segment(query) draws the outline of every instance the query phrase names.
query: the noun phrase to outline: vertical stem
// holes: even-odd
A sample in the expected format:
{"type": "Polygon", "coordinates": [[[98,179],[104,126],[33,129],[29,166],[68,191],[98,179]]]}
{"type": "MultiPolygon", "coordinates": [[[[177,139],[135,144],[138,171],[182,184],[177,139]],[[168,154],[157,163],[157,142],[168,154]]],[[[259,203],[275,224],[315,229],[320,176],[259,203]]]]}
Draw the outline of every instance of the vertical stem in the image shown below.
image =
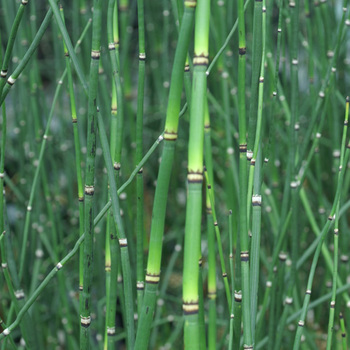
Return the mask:
{"type": "Polygon", "coordinates": [[[92,39],[89,85],[88,102],[87,140],[87,149],[85,179],[85,194],[84,211],[85,231],[84,254],[84,261],[83,284],[81,317],[80,348],[85,350],[90,348],[91,303],[91,296],[93,265],[94,231],[94,192],[96,143],[97,121],[97,102],[98,74],[100,54],[101,28],[101,0],[94,0],[93,6],[92,39]]]}
{"type": "MultiPolygon", "coordinates": [[[[137,165],[142,158],[143,150],[143,116],[145,69],[145,61],[146,57],[145,46],[144,5],[144,0],[137,0],[138,14],[139,47],[139,64],[138,85],[137,108],[136,133],[136,163],[137,165]]],[[[143,200],[143,173],[141,168],[137,176],[137,234],[136,233],[137,241],[137,299],[138,313],[140,316],[144,289],[144,274],[143,251],[143,240],[144,232],[143,213],[144,209],[143,200]]]]}
{"type": "Polygon", "coordinates": [[[188,151],[188,188],[185,231],[184,252],[183,283],[183,307],[185,324],[184,325],[184,344],[186,349],[199,349],[200,340],[199,337],[199,321],[198,317],[199,305],[198,277],[199,273],[198,264],[200,245],[201,221],[203,166],[204,115],[205,107],[206,89],[207,83],[206,70],[208,63],[208,49],[210,4],[210,0],[199,0],[197,7],[196,14],[195,37],[193,85],[192,86],[190,118],[190,131],[188,151]]]}
{"type": "Polygon", "coordinates": [[[243,343],[244,349],[253,349],[251,329],[251,318],[250,307],[251,303],[250,296],[250,284],[249,261],[249,241],[247,215],[247,150],[246,127],[246,106],[245,91],[246,69],[246,48],[245,29],[244,6],[244,0],[238,0],[239,55],[238,66],[238,103],[239,125],[239,185],[239,215],[240,219],[239,224],[240,233],[241,259],[242,289],[243,329],[243,343]]]}
{"type": "Polygon", "coordinates": [[[185,9],[180,30],[178,44],[176,50],[172,72],[168,103],[164,135],[164,144],[158,176],[153,208],[148,258],[145,282],[146,284],[142,306],[141,314],[139,317],[138,327],[135,345],[136,349],[147,349],[149,341],[158,285],[160,278],[160,272],[162,252],[162,243],[164,231],[164,225],[167,199],[170,179],[173,162],[178,129],[181,95],[183,84],[184,69],[193,23],[194,10],[196,6],[196,1],[190,0],[185,1],[185,9]]]}

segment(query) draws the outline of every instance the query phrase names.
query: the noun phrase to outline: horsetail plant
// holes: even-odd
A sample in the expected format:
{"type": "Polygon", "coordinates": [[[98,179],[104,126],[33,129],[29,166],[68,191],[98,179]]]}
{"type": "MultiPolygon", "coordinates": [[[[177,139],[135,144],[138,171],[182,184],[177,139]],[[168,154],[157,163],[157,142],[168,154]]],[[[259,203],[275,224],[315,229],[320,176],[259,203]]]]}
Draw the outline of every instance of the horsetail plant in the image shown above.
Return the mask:
{"type": "Polygon", "coordinates": [[[189,141],[188,152],[188,173],[187,177],[188,185],[188,191],[186,209],[186,218],[184,248],[183,285],[184,338],[184,344],[187,349],[199,349],[200,340],[199,337],[199,318],[198,314],[199,310],[199,299],[198,282],[199,276],[198,261],[200,257],[201,223],[203,168],[204,126],[204,121],[206,89],[206,70],[208,65],[209,25],[210,1],[200,0],[197,5],[195,21],[195,32],[194,55],[193,63],[194,67],[191,100],[189,141]]]}
{"type": "Polygon", "coordinates": [[[100,0],[94,0],[94,10],[92,24],[92,38],[91,57],[89,81],[88,121],[87,122],[87,150],[84,195],[84,221],[85,225],[84,258],[83,287],[81,308],[80,312],[81,318],[80,345],[80,349],[90,349],[90,343],[91,307],[91,293],[94,246],[93,242],[94,236],[94,213],[95,169],[96,142],[97,122],[97,112],[98,71],[100,55],[101,29],[101,7],[102,5],[100,0]]]}
{"type": "Polygon", "coordinates": [[[193,22],[194,10],[196,5],[196,1],[184,1],[185,9],[179,34],[179,38],[173,66],[164,134],[164,143],[153,207],[153,215],[152,219],[146,277],[145,278],[145,290],[142,305],[141,314],[139,317],[138,327],[135,344],[136,348],[143,349],[147,349],[151,328],[151,323],[155,306],[157,289],[160,278],[161,257],[162,249],[162,240],[164,229],[165,211],[171,171],[174,156],[175,144],[177,138],[178,124],[178,120],[180,109],[180,101],[183,82],[183,73],[193,22]]]}

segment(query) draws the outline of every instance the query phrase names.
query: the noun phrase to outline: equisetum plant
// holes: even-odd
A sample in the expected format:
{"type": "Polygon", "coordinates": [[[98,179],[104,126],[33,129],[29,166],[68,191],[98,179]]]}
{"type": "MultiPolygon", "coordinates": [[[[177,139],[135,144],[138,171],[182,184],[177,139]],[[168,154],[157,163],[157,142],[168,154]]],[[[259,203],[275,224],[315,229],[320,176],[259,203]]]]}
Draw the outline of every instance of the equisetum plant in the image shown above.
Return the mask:
{"type": "Polygon", "coordinates": [[[326,349],[347,350],[350,319],[349,268],[350,233],[348,215],[350,204],[350,142],[348,134],[350,96],[350,14],[348,1],[253,0],[239,1],[180,0],[147,2],[143,0],[46,0],[15,0],[0,3],[0,258],[1,262],[0,305],[0,349],[200,349],[326,349]]]}

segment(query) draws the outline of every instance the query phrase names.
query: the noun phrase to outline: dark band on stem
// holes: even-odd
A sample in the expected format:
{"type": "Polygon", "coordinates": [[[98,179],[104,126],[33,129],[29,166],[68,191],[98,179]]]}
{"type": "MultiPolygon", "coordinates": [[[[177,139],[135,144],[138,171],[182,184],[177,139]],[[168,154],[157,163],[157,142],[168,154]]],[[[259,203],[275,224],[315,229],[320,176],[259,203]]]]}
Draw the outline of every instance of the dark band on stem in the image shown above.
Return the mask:
{"type": "Polygon", "coordinates": [[[85,185],[85,195],[93,196],[94,194],[94,186],[89,186],[85,185]]]}
{"type": "Polygon", "coordinates": [[[150,274],[146,273],[146,275],[145,279],[146,283],[153,284],[158,284],[160,279],[160,274],[150,274]]]}
{"type": "Polygon", "coordinates": [[[189,64],[185,64],[184,70],[185,72],[189,72],[190,71],[190,67],[189,64]]]}
{"type": "Polygon", "coordinates": [[[283,252],[282,251],[279,255],[279,259],[281,262],[285,262],[287,258],[287,254],[283,252]]]}
{"type": "Polygon", "coordinates": [[[99,60],[100,58],[100,51],[98,50],[92,50],[91,53],[91,59],[95,60],[99,60]]]}
{"type": "Polygon", "coordinates": [[[3,78],[5,78],[7,75],[8,70],[1,70],[0,76],[3,78]]]}
{"type": "Polygon", "coordinates": [[[7,81],[7,83],[11,86],[15,83],[16,79],[11,76],[10,76],[7,81]]]}
{"type": "Polygon", "coordinates": [[[165,130],[164,135],[164,139],[168,141],[173,141],[177,140],[177,134],[178,136],[177,132],[169,132],[165,130]]]}
{"type": "Polygon", "coordinates": [[[247,144],[240,144],[239,147],[239,152],[242,153],[246,153],[247,151],[247,144]]]}
{"type": "Polygon", "coordinates": [[[249,260],[249,252],[247,251],[243,251],[245,252],[241,252],[241,262],[248,262],[249,260]]]}
{"type": "Polygon", "coordinates": [[[196,302],[183,302],[183,307],[184,315],[190,315],[197,314],[199,310],[199,306],[198,301],[196,302]]]}
{"type": "Polygon", "coordinates": [[[81,326],[85,328],[88,328],[90,326],[91,322],[91,318],[90,316],[86,317],[81,316],[81,326]]]}
{"type": "Polygon", "coordinates": [[[242,295],[240,291],[238,292],[235,291],[234,294],[234,298],[235,302],[239,302],[238,303],[242,302],[242,295]]]}
{"type": "Polygon", "coordinates": [[[116,333],[115,327],[107,327],[107,336],[114,336],[116,333]]]}
{"type": "Polygon", "coordinates": [[[119,242],[120,248],[126,248],[128,245],[127,240],[126,238],[123,238],[119,239],[119,242]]]}
{"type": "Polygon", "coordinates": [[[16,299],[17,300],[23,300],[25,297],[24,291],[23,290],[19,290],[14,292],[16,299]]]}
{"type": "Polygon", "coordinates": [[[209,60],[208,55],[202,54],[200,55],[195,55],[193,59],[193,65],[196,66],[207,66],[209,62],[209,60]]]}
{"type": "Polygon", "coordinates": [[[78,201],[80,202],[84,202],[84,197],[78,197],[78,201]]]}
{"type": "Polygon", "coordinates": [[[246,47],[240,47],[239,50],[239,55],[242,56],[246,54],[246,47]]]}
{"type": "Polygon", "coordinates": [[[142,281],[137,281],[137,282],[136,286],[137,290],[142,291],[144,290],[144,282],[142,281]]]}
{"type": "Polygon", "coordinates": [[[139,53],[139,61],[145,61],[146,59],[146,54],[144,53],[139,53]]]}
{"type": "Polygon", "coordinates": [[[195,172],[189,171],[187,177],[188,183],[202,183],[203,181],[203,173],[201,172],[195,172]]]}

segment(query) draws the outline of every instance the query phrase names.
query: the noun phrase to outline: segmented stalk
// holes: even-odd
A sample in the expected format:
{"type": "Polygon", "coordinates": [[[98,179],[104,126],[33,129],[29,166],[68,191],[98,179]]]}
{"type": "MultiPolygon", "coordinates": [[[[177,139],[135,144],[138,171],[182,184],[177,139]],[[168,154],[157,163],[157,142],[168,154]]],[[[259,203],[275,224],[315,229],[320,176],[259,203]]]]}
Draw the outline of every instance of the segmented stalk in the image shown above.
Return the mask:
{"type": "Polygon", "coordinates": [[[195,31],[195,44],[193,64],[194,68],[191,98],[190,123],[190,128],[188,152],[188,173],[187,177],[188,183],[184,248],[183,285],[183,308],[185,324],[184,325],[184,346],[188,349],[199,349],[200,340],[199,337],[199,321],[198,317],[199,307],[199,303],[198,278],[199,274],[198,263],[200,247],[202,194],[203,170],[204,117],[207,80],[206,71],[208,64],[209,24],[210,4],[210,0],[200,0],[197,5],[195,31]]]}
{"type": "Polygon", "coordinates": [[[160,271],[162,251],[162,241],[164,230],[164,225],[167,197],[172,166],[174,157],[175,143],[177,139],[177,134],[179,118],[182,87],[183,83],[183,74],[193,22],[194,10],[196,5],[196,1],[185,1],[185,9],[180,30],[178,44],[176,49],[170,87],[164,135],[164,143],[158,177],[153,207],[148,259],[145,281],[146,283],[141,313],[139,317],[138,327],[135,345],[136,349],[147,349],[149,340],[156,298],[156,293],[160,277],[160,271]]]}
{"type": "Polygon", "coordinates": [[[97,104],[98,74],[100,54],[101,28],[101,0],[94,0],[93,7],[94,7],[92,27],[92,39],[88,101],[87,141],[87,149],[85,178],[84,201],[85,240],[84,245],[84,265],[83,280],[82,303],[82,307],[80,311],[81,322],[80,335],[80,349],[90,349],[91,302],[91,289],[93,285],[92,281],[94,245],[94,208],[95,174],[96,139],[97,127],[97,104]]]}
{"type": "Polygon", "coordinates": [[[240,256],[241,260],[242,288],[243,334],[243,343],[244,349],[253,349],[251,329],[251,318],[250,307],[251,303],[250,296],[250,284],[249,261],[249,240],[248,233],[247,210],[247,150],[246,127],[246,103],[245,92],[246,70],[246,48],[245,29],[244,6],[244,0],[238,0],[238,17],[239,47],[238,74],[238,105],[239,127],[239,215],[240,244],[241,250],[240,256]]]}
{"type": "MultiPolygon", "coordinates": [[[[136,164],[142,159],[143,149],[143,118],[145,71],[145,66],[146,54],[145,49],[144,0],[137,0],[138,16],[139,51],[139,61],[138,84],[137,107],[136,134],[136,164]]],[[[144,197],[143,190],[143,171],[141,169],[137,176],[137,223],[136,227],[137,247],[137,298],[138,314],[141,314],[141,309],[144,290],[144,255],[143,250],[144,222],[143,218],[144,206],[143,201],[144,197]]]]}

